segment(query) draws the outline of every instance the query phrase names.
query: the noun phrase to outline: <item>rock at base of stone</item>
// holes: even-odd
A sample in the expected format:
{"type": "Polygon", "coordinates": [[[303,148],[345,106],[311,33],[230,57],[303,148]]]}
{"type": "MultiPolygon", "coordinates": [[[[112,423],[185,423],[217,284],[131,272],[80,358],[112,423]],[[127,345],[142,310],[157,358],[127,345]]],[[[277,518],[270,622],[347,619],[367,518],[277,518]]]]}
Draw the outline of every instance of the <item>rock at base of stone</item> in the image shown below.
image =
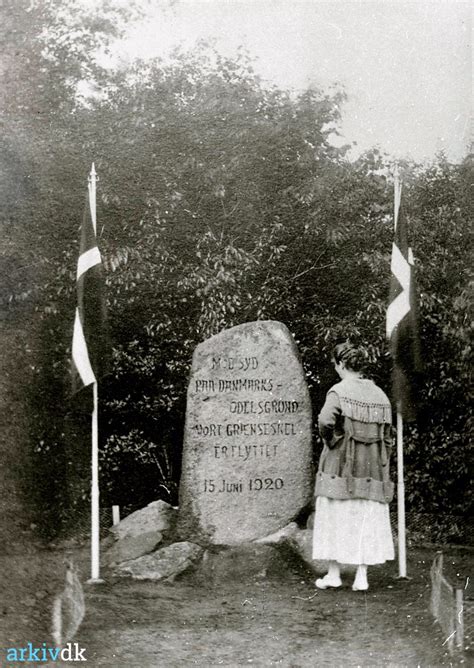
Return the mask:
{"type": "Polygon", "coordinates": [[[312,560],[312,544],[313,534],[312,530],[307,529],[303,529],[296,532],[294,532],[288,542],[290,546],[301,558],[308,567],[314,572],[319,574],[327,571],[327,566],[326,562],[312,560]]]}
{"type": "Polygon", "coordinates": [[[104,557],[104,561],[105,565],[110,566],[136,559],[149,553],[154,551],[162,540],[162,533],[158,531],[149,531],[136,536],[129,536],[115,542],[110,549],[105,552],[104,557]]]}
{"type": "Polygon", "coordinates": [[[113,534],[109,533],[109,534],[102,538],[101,537],[100,544],[100,549],[102,553],[105,553],[105,551],[109,550],[115,543],[117,539],[113,534]]]}
{"type": "MultiPolygon", "coordinates": [[[[328,562],[323,560],[313,560],[312,555],[313,533],[312,529],[304,529],[294,532],[288,539],[288,545],[299,555],[306,565],[308,567],[316,574],[323,574],[327,573],[328,567],[328,562]]],[[[341,574],[354,572],[357,566],[341,564],[341,574]]]]}
{"type": "Polygon", "coordinates": [[[109,530],[119,539],[123,539],[129,537],[134,537],[144,533],[156,531],[162,532],[169,531],[173,524],[174,518],[176,511],[172,506],[162,500],[158,500],[149,504],[145,507],[132,513],[116,525],[109,530]]]}
{"type": "Polygon", "coordinates": [[[259,544],[254,542],[217,549],[207,549],[197,570],[197,575],[202,581],[216,585],[230,582],[237,583],[246,582],[267,577],[271,573],[287,571],[288,567],[287,559],[282,553],[279,546],[259,544]]]}
{"type": "Polygon", "coordinates": [[[298,526],[294,521],[278,531],[274,533],[264,537],[257,539],[252,542],[259,544],[279,544],[289,539],[294,533],[298,531],[298,526]]]}
{"type": "Polygon", "coordinates": [[[151,554],[124,563],[114,569],[114,575],[121,576],[127,576],[141,580],[157,580],[172,579],[196,564],[203,554],[203,549],[198,545],[188,542],[178,542],[158,550],[151,554]]]}

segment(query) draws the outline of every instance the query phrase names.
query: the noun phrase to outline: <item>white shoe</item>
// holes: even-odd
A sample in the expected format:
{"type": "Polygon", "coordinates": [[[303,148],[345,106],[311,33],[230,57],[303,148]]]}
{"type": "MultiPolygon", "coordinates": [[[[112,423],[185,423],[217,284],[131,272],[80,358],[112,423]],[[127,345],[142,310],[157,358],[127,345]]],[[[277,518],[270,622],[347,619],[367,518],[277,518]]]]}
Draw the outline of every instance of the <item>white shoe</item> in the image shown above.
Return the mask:
{"type": "Polygon", "coordinates": [[[356,580],[352,586],[352,590],[355,591],[367,591],[369,587],[368,582],[356,582],[356,580]]]}
{"type": "Polygon", "coordinates": [[[315,584],[318,589],[337,588],[342,586],[342,582],[340,578],[329,577],[328,574],[322,578],[316,579],[315,584]]]}

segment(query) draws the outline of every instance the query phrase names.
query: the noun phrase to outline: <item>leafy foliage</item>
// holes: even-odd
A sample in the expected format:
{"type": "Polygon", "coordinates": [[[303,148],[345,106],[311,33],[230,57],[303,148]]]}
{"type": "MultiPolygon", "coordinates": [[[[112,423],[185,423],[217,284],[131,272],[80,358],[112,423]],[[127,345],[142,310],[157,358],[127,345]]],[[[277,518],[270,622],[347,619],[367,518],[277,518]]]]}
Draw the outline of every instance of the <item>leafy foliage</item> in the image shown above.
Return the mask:
{"type": "MultiPolygon", "coordinates": [[[[203,43],[192,52],[176,52],[170,61],[139,62],[120,72],[103,70],[89,55],[119,35],[118,21],[106,2],[93,13],[66,14],[62,21],[47,17],[26,27],[37,39],[31,43],[38,78],[37,100],[51,113],[51,124],[39,126],[26,102],[19,120],[7,114],[4,143],[13,159],[6,168],[6,191],[19,181],[24,184],[4,204],[8,240],[8,268],[3,297],[16,311],[21,303],[34,305],[40,322],[34,382],[28,389],[32,421],[31,430],[35,465],[53,471],[56,483],[38,491],[49,512],[51,530],[60,497],[65,511],[88,500],[87,425],[66,398],[78,227],[84,201],[82,176],[94,159],[99,175],[99,239],[104,258],[114,372],[101,383],[102,411],[101,477],[103,503],[138,507],[158,497],[176,504],[188,373],[193,349],[199,341],[227,327],[261,318],[284,321],[298,342],[316,411],[334,377],[329,361],[333,344],[348,337],[367,344],[373,374],[384,387],[389,387],[390,361],[384,337],[392,232],[392,188],[387,157],[373,149],[351,164],[345,158],[346,149],[331,145],[345,97],[343,91],[311,89],[295,97],[284,91],[262,85],[245,53],[230,61],[203,43]],[[76,98],[77,84],[86,76],[100,92],[83,104],[76,98]],[[36,238],[36,271],[19,271],[23,261],[28,266],[32,238],[36,238]],[[49,78],[48,98],[43,100],[43,76],[49,78]],[[68,494],[62,494],[62,479],[68,479],[68,494]],[[77,27],[74,39],[68,26],[72,19],[77,27]]],[[[420,309],[426,368],[419,421],[407,429],[407,492],[409,509],[457,514],[467,511],[467,387],[469,364],[468,269],[465,227],[470,216],[466,187],[470,164],[450,165],[441,155],[431,167],[404,163],[405,203],[410,218],[420,290],[420,309]]]]}
{"type": "Polygon", "coordinates": [[[472,331],[469,296],[472,292],[469,258],[470,252],[466,228],[471,219],[470,203],[466,195],[466,174],[470,167],[468,160],[461,166],[450,165],[442,155],[437,163],[419,174],[411,189],[413,235],[417,250],[417,266],[420,288],[421,333],[425,356],[425,383],[422,395],[422,407],[416,427],[411,431],[407,459],[410,483],[410,497],[413,507],[443,514],[447,507],[459,515],[469,510],[472,499],[469,468],[472,462],[469,440],[471,421],[468,407],[470,403],[470,370],[472,331]]]}

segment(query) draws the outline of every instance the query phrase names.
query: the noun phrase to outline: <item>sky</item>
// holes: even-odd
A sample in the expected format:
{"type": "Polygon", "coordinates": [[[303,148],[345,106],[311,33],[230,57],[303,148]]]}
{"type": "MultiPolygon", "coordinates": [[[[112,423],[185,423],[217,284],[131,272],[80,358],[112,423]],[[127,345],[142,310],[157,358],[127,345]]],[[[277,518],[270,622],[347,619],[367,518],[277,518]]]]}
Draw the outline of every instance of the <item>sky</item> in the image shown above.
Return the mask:
{"type": "Polygon", "coordinates": [[[226,55],[233,55],[241,45],[256,59],[255,69],[267,83],[298,91],[314,84],[327,87],[334,83],[342,84],[349,98],[343,109],[342,143],[356,142],[353,155],[376,145],[395,158],[408,157],[422,161],[431,159],[442,149],[451,160],[461,160],[466,154],[470,138],[472,90],[471,30],[472,14],[471,4],[460,0],[373,1],[265,0],[176,0],[171,10],[163,12],[161,0],[153,0],[151,13],[144,23],[131,30],[127,39],[117,47],[117,55],[126,61],[134,57],[165,56],[176,45],[190,47],[199,39],[214,39],[217,49],[226,55]]]}

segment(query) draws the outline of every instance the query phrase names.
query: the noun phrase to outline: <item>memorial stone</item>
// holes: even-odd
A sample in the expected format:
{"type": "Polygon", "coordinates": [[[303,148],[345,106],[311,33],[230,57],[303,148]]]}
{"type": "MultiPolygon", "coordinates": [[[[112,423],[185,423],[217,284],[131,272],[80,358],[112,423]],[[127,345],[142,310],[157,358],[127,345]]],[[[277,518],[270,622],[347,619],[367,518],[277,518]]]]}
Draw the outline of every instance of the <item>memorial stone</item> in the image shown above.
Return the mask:
{"type": "Polygon", "coordinates": [[[244,324],[224,331],[200,344],[194,353],[188,390],[178,521],[178,532],[181,537],[203,544],[235,545],[264,537],[285,527],[311,499],[313,489],[310,398],[295,343],[287,328],[279,322],[261,321],[244,324]]]}

